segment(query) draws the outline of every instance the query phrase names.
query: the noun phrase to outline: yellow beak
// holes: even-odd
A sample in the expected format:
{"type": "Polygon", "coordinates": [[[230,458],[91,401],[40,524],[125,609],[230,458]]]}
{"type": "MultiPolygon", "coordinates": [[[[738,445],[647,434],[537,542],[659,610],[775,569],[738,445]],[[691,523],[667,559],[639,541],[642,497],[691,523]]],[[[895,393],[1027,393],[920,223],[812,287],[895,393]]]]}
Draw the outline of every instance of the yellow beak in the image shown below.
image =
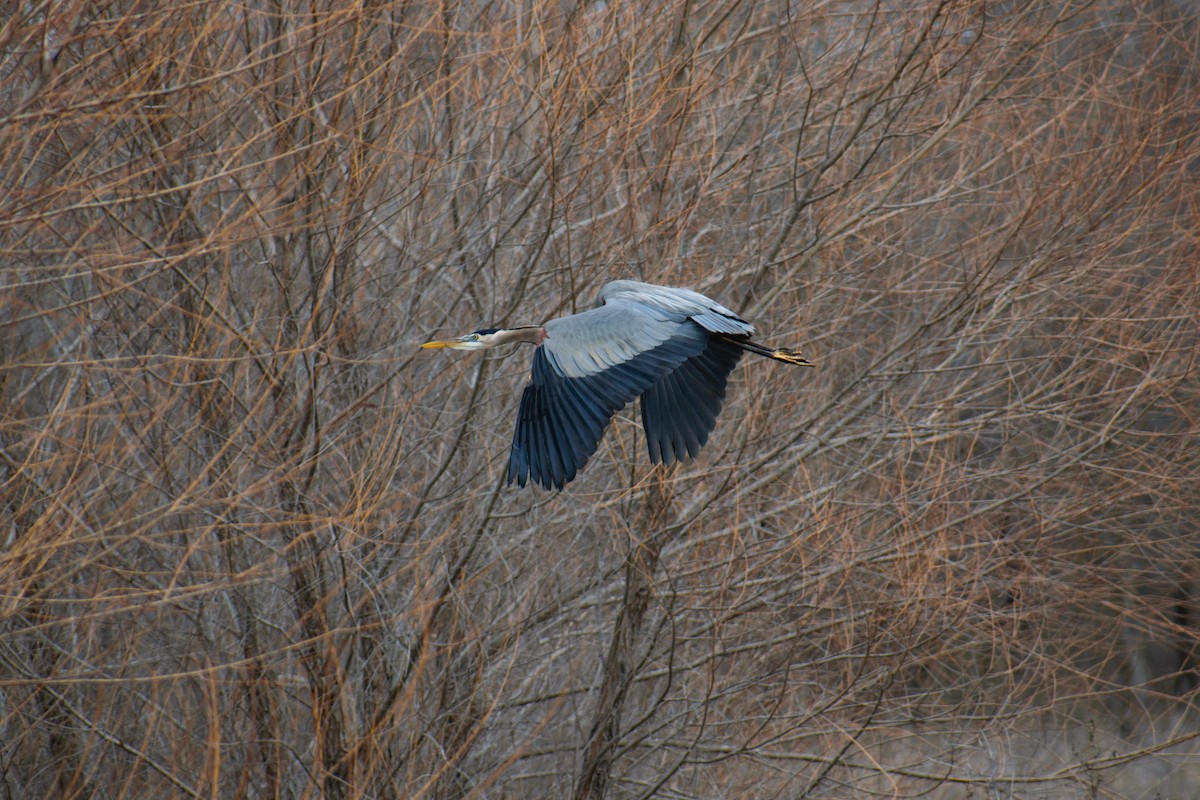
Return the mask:
{"type": "Polygon", "coordinates": [[[470,334],[466,336],[448,340],[436,340],[422,344],[421,347],[427,349],[446,348],[462,350],[470,350],[485,349],[488,345],[480,340],[475,334],[470,334]]]}

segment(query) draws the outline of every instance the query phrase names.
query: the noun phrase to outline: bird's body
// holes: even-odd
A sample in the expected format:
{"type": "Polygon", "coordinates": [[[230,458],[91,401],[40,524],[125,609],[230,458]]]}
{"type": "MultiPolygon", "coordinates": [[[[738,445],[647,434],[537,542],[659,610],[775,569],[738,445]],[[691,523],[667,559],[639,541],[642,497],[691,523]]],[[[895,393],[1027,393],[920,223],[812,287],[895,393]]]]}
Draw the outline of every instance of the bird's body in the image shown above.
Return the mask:
{"type": "Polygon", "coordinates": [[[724,399],[727,378],[745,351],[793,364],[812,365],[795,351],[768,348],[751,341],[755,328],[731,310],[694,291],[618,279],[602,288],[596,308],[531,327],[480,330],[459,338],[426,343],[423,347],[481,349],[511,342],[528,342],[536,345],[529,382],[522,396],[508,468],[508,482],[525,486],[529,478],[547,488],[563,488],[591,458],[615,412],[639,397],[651,462],[668,464],[697,455],[713,430],[724,399]]]}

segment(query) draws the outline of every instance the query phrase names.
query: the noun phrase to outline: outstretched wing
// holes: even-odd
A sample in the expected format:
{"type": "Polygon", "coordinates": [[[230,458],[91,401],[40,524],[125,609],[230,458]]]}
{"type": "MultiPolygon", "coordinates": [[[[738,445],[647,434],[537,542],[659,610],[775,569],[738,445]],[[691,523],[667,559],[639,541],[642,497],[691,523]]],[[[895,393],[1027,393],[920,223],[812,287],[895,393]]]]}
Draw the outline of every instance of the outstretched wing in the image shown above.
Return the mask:
{"type": "Polygon", "coordinates": [[[727,380],[744,352],[737,345],[704,335],[708,345],[703,352],[688,359],[647,389],[641,398],[642,419],[651,462],[669,465],[675,461],[697,456],[714,428],[725,397],[727,380]]]}
{"type": "Polygon", "coordinates": [[[754,331],[753,326],[728,308],[700,293],[687,289],[622,280],[609,283],[601,292],[601,298],[609,302],[624,300],[649,306],[669,315],[701,336],[705,344],[703,351],[685,361],[646,390],[641,399],[642,417],[651,462],[669,464],[698,454],[714,428],[724,400],[728,377],[744,352],[733,340],[748,340],[754,331]]]}
{"type": "Polygon", "coordinates": [[[522,396],[508,467],[508,482],[525,486],[529,479],[547,488],[561,488],[573,478],[594,452],[614,414],[688,361],[704,354],[710,338],[702,328],[673,314],[629,302],[611,300],[603,307],[546,323],[547,339],[535,352],[529,383],[522,396]]]}

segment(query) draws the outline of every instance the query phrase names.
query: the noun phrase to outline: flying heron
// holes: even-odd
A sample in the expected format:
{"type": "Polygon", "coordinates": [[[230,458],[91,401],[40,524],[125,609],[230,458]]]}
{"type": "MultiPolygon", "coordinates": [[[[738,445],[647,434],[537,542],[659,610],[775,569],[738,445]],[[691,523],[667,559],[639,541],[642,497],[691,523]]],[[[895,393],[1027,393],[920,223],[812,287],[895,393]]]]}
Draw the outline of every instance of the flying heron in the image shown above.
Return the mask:
{"type": "Polygon", "coordinates": [[[561,488],[573,479],[595,451],[614,414],[636,398],[641,398],[642,421],[651,462],[667,464],[697,455],[715,426],[725,395],[727,378],[745,351],[794,365],[813,366],[796,350],[768,348],[751,340],[755,327],[727,308],[696,291],[617,279],[602,288],[596,308],[534,326],[480,329],[457,338],[423,343],[422,348],[486,349],[509,343],[529,343],[536,346],[529,381],[523,393],[507,471],[507,481],[524,487],[529,478],[546,488],[561,488]]]}

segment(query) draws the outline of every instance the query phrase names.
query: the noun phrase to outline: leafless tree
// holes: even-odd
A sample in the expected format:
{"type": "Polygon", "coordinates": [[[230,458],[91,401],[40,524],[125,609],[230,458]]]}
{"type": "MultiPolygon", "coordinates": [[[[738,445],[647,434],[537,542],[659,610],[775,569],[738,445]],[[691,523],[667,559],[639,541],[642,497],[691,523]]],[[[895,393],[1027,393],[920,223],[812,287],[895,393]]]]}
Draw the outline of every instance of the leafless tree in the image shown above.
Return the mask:
{"type": "Polygon", "coordinates": [[[1187,797],[1195,782],[1200,618],[1198,298],[1200,16],[1188,2],[1031,2],[449,2],[7,3],[0,38],[0,797],[266,798],[1187,797]],[[589,468],[561,494],[505,486],[504,467],[528,352],[449,359],[416,350],[423,339],[489,324],[534,323],[582,308],[614,277],[694,287],[747,314],[773,342],[803,347],[817,370],[738,369],[718,429],[697,461],[651,469],[631,410],[619,416],[589,468]]]}

